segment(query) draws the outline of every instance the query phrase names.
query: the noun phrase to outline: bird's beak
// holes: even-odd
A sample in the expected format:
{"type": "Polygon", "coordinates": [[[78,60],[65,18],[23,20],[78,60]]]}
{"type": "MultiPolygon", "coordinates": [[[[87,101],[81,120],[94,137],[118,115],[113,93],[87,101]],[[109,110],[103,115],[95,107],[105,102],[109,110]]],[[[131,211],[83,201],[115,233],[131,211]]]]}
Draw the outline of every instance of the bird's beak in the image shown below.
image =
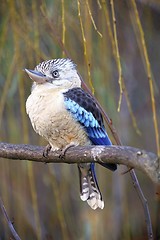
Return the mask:
{"type": "Polygon", "coordinates": [[[24,69],[29,76],[32,80],[39,84],[42,84],[49,81],[49,78],[47,77],[43,74],[37,71],[28,69],[24,69]]]}

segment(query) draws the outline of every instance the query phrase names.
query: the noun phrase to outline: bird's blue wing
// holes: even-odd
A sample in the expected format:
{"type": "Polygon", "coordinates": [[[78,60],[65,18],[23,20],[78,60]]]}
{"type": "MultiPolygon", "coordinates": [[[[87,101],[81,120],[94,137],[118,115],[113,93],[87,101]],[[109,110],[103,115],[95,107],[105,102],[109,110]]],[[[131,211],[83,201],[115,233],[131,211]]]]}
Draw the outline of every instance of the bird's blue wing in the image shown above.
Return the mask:
{"type": "Polygon", "coordinates": [[[89,112],[77,103],[69,98],[66,98],[65,101],[65,106],[67,110],[71,113],[75,120],[79,122],[80,124],[84,126],[87,132],[89,139],[96,145],[111,145],[111,142],[108,136],[104,127],[100,125],[91,112],[89,112]]]}
{"type": "MultiPolygon", "coordinates": [[[[65,101],[64,101],[66,109],[72,114],[73,118],[81,124],[85,129],[87,133],[88,137],[94,145],[110,145],[112,144],[105,129],[102,116],[93,98],[89,94],[85,92],[80,88],[74,88],[64,93],[64,97],[65,101]]],[[[116,164],[100,164],[103,166],[108,168],[112,170],[116,170],[116,164]]]]}

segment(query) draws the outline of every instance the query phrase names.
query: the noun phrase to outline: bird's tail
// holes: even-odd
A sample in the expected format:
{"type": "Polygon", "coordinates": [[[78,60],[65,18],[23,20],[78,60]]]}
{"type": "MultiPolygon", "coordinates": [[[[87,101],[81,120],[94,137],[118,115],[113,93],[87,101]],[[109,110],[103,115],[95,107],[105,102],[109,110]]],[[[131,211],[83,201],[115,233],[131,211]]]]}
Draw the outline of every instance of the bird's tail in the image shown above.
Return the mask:
{"type": "Polygon", "coordinates": [[[78,165],[80,181],[80,197],[82,201],[87,201],[87,202],[91,208],[95,210],[96,209],[98,208],[103,209],[104,207],[104,203],[102,199],[102,197],[97,181],[94,168],[94,163],[90,163],[92,164],[80,164],[78,165]]]}

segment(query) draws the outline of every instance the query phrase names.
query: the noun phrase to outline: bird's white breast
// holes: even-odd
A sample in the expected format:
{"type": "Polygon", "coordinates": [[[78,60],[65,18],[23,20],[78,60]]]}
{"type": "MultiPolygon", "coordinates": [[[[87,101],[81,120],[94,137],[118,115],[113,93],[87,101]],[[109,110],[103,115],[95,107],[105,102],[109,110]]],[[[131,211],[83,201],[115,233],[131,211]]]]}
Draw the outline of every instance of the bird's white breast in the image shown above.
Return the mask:
{"type": "Polygon", "coordinates": [[[58,89],[46,89],[48,90],[41,91],[37,90],[33,90],[31,94],[28,98],[26,104],[26,109],[31,121],[32,125],[34,129],[37,133],[45,138],[51,145],[53,149],[57,149],[62,148],[68,144],[73,143],[81,145],[90,144],[86,133],[80,124],[74,120],[70,113],[65,109],[64,101],[64,97],[62,91],[58,89]]]}

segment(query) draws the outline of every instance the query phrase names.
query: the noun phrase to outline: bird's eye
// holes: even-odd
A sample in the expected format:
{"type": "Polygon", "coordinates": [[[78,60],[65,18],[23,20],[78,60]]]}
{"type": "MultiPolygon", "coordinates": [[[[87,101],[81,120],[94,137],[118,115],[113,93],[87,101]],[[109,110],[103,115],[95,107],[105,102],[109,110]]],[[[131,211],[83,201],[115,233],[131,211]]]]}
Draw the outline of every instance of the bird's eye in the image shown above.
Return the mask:
{"type": "Polygon", "coordinates": [[[56,70],[52,72],[52,76],[55,78],[58,78],[59,77],[59,73],[58,70],[56,70]]]}

